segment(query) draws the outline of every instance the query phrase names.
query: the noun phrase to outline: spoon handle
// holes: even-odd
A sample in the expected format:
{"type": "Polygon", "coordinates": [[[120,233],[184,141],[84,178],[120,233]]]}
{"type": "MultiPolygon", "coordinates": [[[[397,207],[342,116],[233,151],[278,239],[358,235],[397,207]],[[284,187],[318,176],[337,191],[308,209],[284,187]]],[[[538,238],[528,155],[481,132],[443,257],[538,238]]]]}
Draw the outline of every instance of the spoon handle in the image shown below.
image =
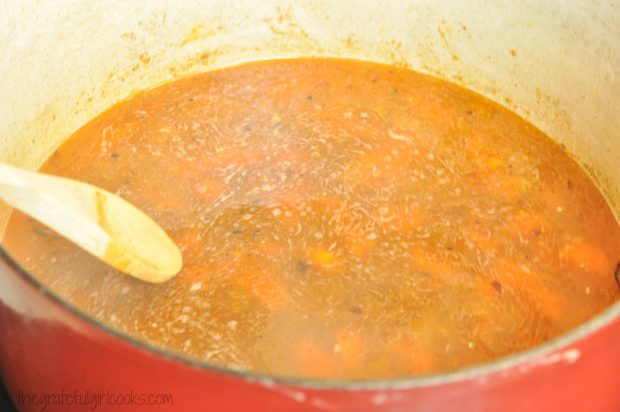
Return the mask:
{"type": "Polygon", "coordinates": [[[149,282],[159,283],[168,280],[178,272],[182,265],[182,258],[178,248],[160,226],[133,205],[116,195],[86,183],[75,181],[70,179],[26,171],[0,162],[0,198],[10,205],[46,225],[88,252],[127,274],[149,282]]]}

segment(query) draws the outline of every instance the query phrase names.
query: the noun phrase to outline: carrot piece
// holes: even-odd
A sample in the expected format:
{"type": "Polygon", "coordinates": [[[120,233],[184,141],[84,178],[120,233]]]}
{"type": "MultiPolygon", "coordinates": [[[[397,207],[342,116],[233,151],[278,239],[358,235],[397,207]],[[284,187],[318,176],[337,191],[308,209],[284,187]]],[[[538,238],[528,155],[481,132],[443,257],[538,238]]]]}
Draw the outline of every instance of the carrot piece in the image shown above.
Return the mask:
{"type": "Polygon", "coordinates": [[[336,363],[334,358],[330,353],[313,342],[308,340],[302,340],[298,345],[295,354],[296,365],[299,372],[303,376],[316,378],[333,376],[336,371],[336,363]]]}
{"type": "Polygon", "coordinates": [[[415,373],[424,374],[428,374],[434,372],[436,367],[436,361],[433,354],[430,350],[423,346],[419,344],[415,345],[416,344],[409,346],[408,353],[407,357],[411,368],[415,373]]]}
{"type": "Polygon", "coordinates": [[[404,362],[404,365],[410,373],[421,374],[429,374],[435,372],[438,364],[432,351],[427,348],[424,344],[416,340],[409,338],[403,338],[405,339],[400,339],[388,346],[393,352],[392,356],[400,362],[404,362]]]}
{"type": "Polygon", "coordinates": [[[277,279],[274,275],[260,271],[247,271],[236,277],[235,283],[248,293],[254,296],[263,304],[273,311],[282,309],[288,305],[292,300],[283,282],[277,279]]]}
{"type": "Polygon", "coordinates": [[[268,306],[270,310],[279,310],[285,307],[291,300],[290,296],[282,283],[270,278],[266,278],[254,289],[254,293],[268,306]]]}
{"type": "Polygon", "coordinates": [[[346,369],[354,369],[360,366],[363,360],[365,353],[364,343],[359,331],[356,330],[350,327],[345,327],[338,332],[336,336],[337,352],[346,369]]]}
{"type": "Polygon", "coordinates": [[[572,265],[587,271],[603,275],[611,274],[612,270],[612,262],[602,250],[580,238],[576,238],[562,248],[560,252],[560,258],[566,262],[572,265]]]}
{"type": "Polygon", "coordinates": [[[564,302],[551,290],[543,284],[538,274],[516,264],[506,262],[499,265],[496,274],[501,285],[517,293],[522,296],[541,311],[547,318],[553,319],[557,319],[564,310],[564,302]]]}

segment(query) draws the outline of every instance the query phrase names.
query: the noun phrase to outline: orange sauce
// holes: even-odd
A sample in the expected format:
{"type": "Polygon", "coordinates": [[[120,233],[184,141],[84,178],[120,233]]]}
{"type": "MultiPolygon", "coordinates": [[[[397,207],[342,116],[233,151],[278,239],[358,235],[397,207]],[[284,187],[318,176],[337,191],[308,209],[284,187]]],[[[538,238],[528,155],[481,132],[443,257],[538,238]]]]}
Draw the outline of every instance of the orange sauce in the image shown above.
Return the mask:
{"type": "Polygon", "coordinates": [[[254,63],[186,78],[149,90],[109,109],[76,132],[45,164],[41,171],[87,181],[124,196],[159,222],[180,246],[186,266],[174,280],[161,285],[146,284],[112,270],[31,219],[15,213],[3,244],[44,284],[88,314],[128,334],[167,349],[217,365],[272,374],[320,378],[373,379],[437,373],[487,361],[538,345],[579,325],[619,299],[620,291],[613,274],[620,257],[620,229],[599,191],[571,158],[538,130],[500,106],[452,84],[407,70],[345,60],[306,59],[254,63]]]}

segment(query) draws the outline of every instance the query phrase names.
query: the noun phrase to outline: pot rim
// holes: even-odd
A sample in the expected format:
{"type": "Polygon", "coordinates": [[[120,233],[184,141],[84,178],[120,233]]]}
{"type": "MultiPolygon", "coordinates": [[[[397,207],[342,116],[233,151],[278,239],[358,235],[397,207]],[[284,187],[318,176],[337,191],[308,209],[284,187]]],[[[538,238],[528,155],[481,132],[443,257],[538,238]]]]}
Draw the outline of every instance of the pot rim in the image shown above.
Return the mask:
{"type": "MultiPolygon", "coordinates": [[[[542,359],[547,355],[560,350],[571,350],[570,346],[579,342],[582,338],[601,330],[620,318],[620,300],[615,303],[602,312],[575,328],[565,333],[532,348],[495,359],[491,361],[461,368],[444,373],[389,379],[357,380],[300,378],[290,376],[274,375],[233,369],[216,365],[169,350],[132,336],[97,319],[68,302],[37,279],[17,262],[4,247],[0,244],[0,258],[14,274],[26,281],[28,286],[40,291],[44,298],[77,318],[114,339],[117,339],[147,353],[178,364],[182,364],[198,369],[242,379],[267,386],[282,385],[308,389],[331,390],[363,390],[410,389],[447,384],[465,380],[480,379],[530,363],[530,367],[526,371],[547,365],[544,361],[537,364],[536,360],[542,359]]],[[[577,361],[579,354],[571,360],[577,361]]]]}

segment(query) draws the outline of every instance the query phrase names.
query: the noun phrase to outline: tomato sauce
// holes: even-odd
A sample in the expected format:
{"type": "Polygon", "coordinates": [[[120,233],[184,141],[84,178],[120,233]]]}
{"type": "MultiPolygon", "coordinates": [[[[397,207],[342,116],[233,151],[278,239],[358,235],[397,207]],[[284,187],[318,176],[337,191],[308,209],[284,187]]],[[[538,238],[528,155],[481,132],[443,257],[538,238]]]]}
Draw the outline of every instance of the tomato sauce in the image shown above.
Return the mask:
{"type": "Polygon", "coordinates": [[[179,276],[162,285],[146,284],[114,271],[33,220],[15,212],[3,243],[18,260],[48,287],[87,314],[138,339],[215,365],[270,374],[315,378],[374,379],[438,373],[488,361],[538,345],[570,330],[620,299],[614,272],[620,258],[620,229],[602,195],[578,165],[554,142],[518,116],[481,96],[441,80],[404,69],[346,60],[303,59],[258,62],[184,78],[144,92],[109,109],[76,132],[40,170],[89,182],[124,196],[159,222],[182,249],[185,265],[179,276]]]}

